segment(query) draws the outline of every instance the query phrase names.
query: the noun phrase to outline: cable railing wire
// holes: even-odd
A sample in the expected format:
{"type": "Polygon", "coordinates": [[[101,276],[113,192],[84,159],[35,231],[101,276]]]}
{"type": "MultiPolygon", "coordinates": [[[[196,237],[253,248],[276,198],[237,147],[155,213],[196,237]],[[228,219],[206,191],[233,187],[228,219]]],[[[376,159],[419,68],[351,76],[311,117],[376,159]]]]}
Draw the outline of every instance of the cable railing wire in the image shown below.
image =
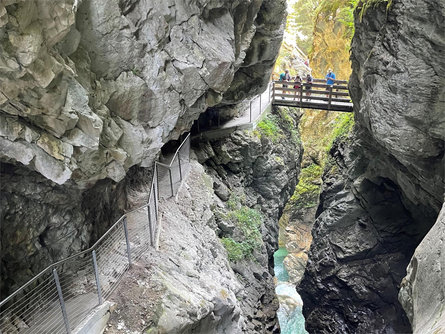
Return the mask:
{"type": "Polygon", "coordinates": [[[121,217],[89,248],[48,266],[9,296],[0,302],[0,334],[71,333],[89,313],[111,295],[134,260],[138,259],[149,247],[155,246],[157,230],[159,199],[174,197],[190,168],[190,133],[181,143],[168,164],[155,162],[153,170],[153,175],[148,195],[148,203],[126,213],[121,217]]]}

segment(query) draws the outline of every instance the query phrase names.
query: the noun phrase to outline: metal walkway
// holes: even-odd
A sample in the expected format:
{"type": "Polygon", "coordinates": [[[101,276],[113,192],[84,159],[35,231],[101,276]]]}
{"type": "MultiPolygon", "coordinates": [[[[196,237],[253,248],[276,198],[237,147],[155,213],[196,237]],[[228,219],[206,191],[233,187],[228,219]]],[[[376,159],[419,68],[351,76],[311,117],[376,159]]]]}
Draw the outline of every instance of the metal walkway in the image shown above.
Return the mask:
{"type": "Polygon", "coordinates": [[[314,79],[312,84],[281,81],[274,81],[272,91],[272,105],[287,106],[322,110],[326,110],[344,112],[353,112],[353,104],[350,98],[348,88],[347,81],[336,80],[335,84],[331,86],[324,83],[325,79],[314,79]]]}

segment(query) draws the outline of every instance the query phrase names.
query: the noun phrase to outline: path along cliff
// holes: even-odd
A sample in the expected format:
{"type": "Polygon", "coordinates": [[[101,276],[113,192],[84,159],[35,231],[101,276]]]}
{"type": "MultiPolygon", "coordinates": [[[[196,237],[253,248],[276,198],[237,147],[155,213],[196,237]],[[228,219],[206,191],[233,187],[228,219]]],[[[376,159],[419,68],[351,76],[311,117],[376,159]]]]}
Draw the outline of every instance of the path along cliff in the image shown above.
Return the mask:
{"type": "Polygon", "coordinates": [[[195,143],[196,160],[192,161],[192,170],[176,197],[160,203],[160,209],[163,213],[159,251],[146,253],[130,272],[112,298],[118,304],[107,329],[107,333],[119,333],[126,330],[130,332],[171,333],[280,333],[275,317],[278,304],[275,296],[273,278],[273,254],[277,247],[279,217],[296,184],[302,152],[298,134],[295,130],[300,115],[288,110],[276,110],[262,121],[254,131],[238,130],[226,138],[195,143]],[[276,131],[270,132],[271,126],[276,131]]]}

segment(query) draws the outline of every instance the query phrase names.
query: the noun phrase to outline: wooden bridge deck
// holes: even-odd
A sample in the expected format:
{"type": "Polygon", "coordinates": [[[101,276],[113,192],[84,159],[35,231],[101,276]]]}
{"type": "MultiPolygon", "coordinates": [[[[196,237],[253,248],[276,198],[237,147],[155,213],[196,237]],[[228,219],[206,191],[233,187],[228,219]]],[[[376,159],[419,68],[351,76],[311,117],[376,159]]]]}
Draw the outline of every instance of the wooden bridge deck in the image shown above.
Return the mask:
{"type": "Polygon", "coordinates": [[[303,108],[326,110],[345,112],[353,112],[353,104],[350,98],[346,81],[337,81],[333,86],[322,83],[326,81],[322,79],[314,79],[314,83],[310,85],[306,83],[300,84],[293,82],[287,82],[277,81],[273,82],[272,101],[273,105],[298,107],[303,108]]]}

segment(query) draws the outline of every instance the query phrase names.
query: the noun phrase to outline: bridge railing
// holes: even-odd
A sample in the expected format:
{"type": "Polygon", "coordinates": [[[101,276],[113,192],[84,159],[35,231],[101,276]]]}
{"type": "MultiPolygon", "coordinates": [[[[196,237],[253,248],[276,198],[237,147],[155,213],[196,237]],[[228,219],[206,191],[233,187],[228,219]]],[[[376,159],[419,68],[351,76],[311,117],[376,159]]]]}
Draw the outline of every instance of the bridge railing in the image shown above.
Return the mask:
{"type": "Polygon", "coordinates": [[[293,81],[273,81],[273,104],[280,98],[280,102],[284,102],[281,100],[289,101],[296,105],[300,105],[303,106],[304,102],[308,102],[322,104],[329,109],[339,104],[351,104],[348,88],[347,81],[337,80],[333,85],[329,85],[319,82],[324,82],[327,80],[321,79],[314,79],[312,84],[295,82],[293,81]]]}
{"type": "Polygon", "coordinates": [[[138,259],[147,248],[155,245],[156,236],[159,232],[157,224],[158,219],[159,196],[166,198],[174,195],[189,169],[190,135],[187,136],[176,152],[170,164],[155,163],[153,177],[151,182],[147,204],[124,214],[106,231],[104,235],[89,248],[68,258],[50,265],[9,296],[0,302],[0,334],[38,334],[71,333],[91,311],[109,297],[123,276],[134,260],[138,259]],[[169,178],[165,177],[165,169],[169,178]]]}

